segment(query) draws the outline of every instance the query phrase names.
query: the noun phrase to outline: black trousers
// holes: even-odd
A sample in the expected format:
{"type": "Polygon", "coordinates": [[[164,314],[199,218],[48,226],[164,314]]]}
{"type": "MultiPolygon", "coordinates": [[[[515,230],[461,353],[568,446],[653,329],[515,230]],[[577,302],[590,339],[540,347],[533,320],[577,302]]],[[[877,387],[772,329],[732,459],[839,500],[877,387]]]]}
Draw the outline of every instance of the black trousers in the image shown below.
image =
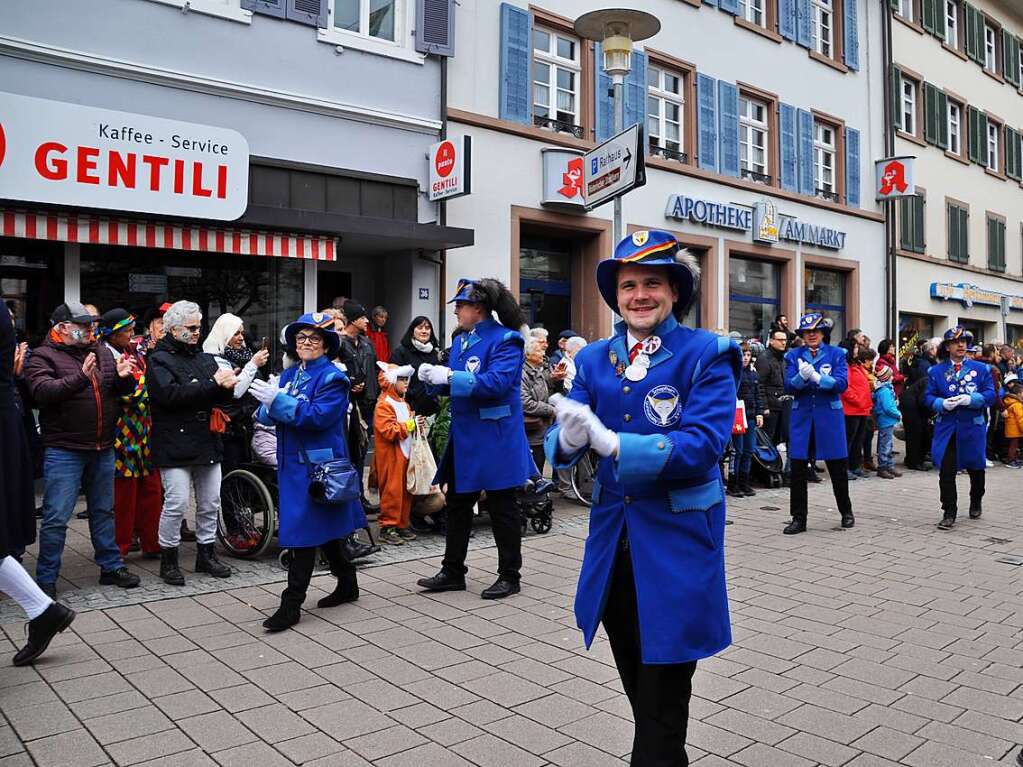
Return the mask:
{"type": "MultiPolygon", "coordinates": [[[[940,468],[939,481],[940,500],[944,516],[955,519],[957,515],[958,497],[956,484],[957,468],[957,447],[954,434],[946,448],[940,468]]],[[[985,492],[985,486],[986,474],[985,470],[968,469],[968,473],[970,481],[970,498],[971,506],[980,505],[985,492]]]]}
{"type": "Polygon", "coordinates": [[[542,477],[545,466],[546,460],[544,447],[543,443],[536,445],[531,445],[530,450],[537,469],[542,477]]]}
{"type": "Polygon", "coordinates": [[[845,421],[847,445],[847,458],[849,469],[854,470],[861,468],[862,464],[868,417],[864,416],[845,416],[845,421]]]}
{"type": "Polygon", "coordinates": [[[902,411],[906,445],[905,465],[921,467],[927,453],[927,445],[928,431],[926,427],[926,420],[921,416],[916,408],[910,407],[902,411]]]}
{"type": "Polygon", "coordinates": [[[695,661],[677,664],[646,664],[642,662],[638,610],[632,562],[628,549],[619,547],[602,621],[609,639],[614,659],[633,712],[635,729],[630,766],[635,767],[686,767],[689,763],[685,748],[693,676],[697,665],[695,661]]]}
{"type": "MultiPolygon", "coordinates": [[[[807,482],[807,474],[811,470],[808,462],[793,459],[790,490],[790,513],[793,518],[806,519],[808,511],[807,482]]],[[[840,514],[853,513],[848,491],[848,459],[838,459],[826,460],[826,464],[832,484],[837,506],[840,514]]],[[[815,433],[811,426],[808,447],[808,455],[815,456],[815,433]]]]}
{"type": "Polygon", "coordinates": [[[304,602],[315,566],[317,548],[321,549],[329,564],[331,573],[341,581],[354,582],[357,578],[355,566],[347,557],[343,543],[340,539],[330,541],[318,547],[298,547],[290,549],[292,556],[288,569],[288,580],[286,589],[282,594],[282,604],[291,604],[299,607],[304,602]]]}
{"type": "MultiPolygon", "coordinates": [[[[498,553],[498,573],[501,578],[518,584],[522,565],[521,546],[521,517],[515,498],[515,488],[498,490],[487,490],[487,505],[498,553]]],[[[443,571],[455,577],[463,577],[467,573],[466,560],[469,539],[473,523],[473,507],[482,492],[457,493],[450,490],[446,495],[447,513],[447,529],[445,553],[442,566],[443,571]]]]}

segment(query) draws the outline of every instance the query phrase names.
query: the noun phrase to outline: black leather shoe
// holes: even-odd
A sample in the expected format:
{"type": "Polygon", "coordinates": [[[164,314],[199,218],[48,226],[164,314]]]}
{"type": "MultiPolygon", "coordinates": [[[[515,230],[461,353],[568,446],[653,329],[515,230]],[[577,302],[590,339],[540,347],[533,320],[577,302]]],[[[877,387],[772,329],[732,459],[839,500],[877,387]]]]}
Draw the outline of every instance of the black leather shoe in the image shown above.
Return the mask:
{"type": "Polygon", "coordinates": [[[799,517],[793,517],[788,525],[783,530],[783,534],[792,535],[802,533],[806,531],[806,522],[805,518],[799,517]]]}
{"type": "Polygon", "coordinates": [[[1023,767],[1023,750],[1022,748],[1017,756],[1017,763],[1019,767],[1023,767]]]}
{"type": "Polygon", "coordinates": [[[955,517],[944,516],[937,526],[939,530],[949,530],[954,526],[955,522],[955,517]]]}
{"type": "Polygon", "coordinates": [[[520,587],[519,583],[500,578],[491,586],[484,590],[481,594],[481,598],[491,600],[504,598],[520,592],[520,587]]]}
{"type": "Polygon", "coordinates": [[[102,585],[115,585],[121,588],[129,589],[139,586],[141,581],[140,577],[131,573],[127,567],[123,566],[115,570],[102,572],[98,582],[102,585]]]}
{"type": "Polygon", "coordinates": [[[810,471],[807,475],[807,483],[822,483],[822,479],[816,471],[810,471]]]}
{"type": "Polygon", "coordinates": [[[854,515],[850,512],[841,515],[841,528],[850,528],[854,527],[855,523],[854,515]]]}
{"type": "Polygon", "coordinates": [[[270,632],[276,632],[285,630],[295,625],[300,621],[301,611],[299,606],[289,605],[282,604],[274,614],[263,622],[263,627],[270,632]]]}
{"type": "Polygon", "coordinates": [[[13,659],[13,665],[18,666],[29,665],[45,651],[54,637],[68,628],[76,617],[76,612],[56,602],[48,607],[44,612],[28,623],[28,639],[26,645],[17,652],[13,659]]]}
{"type": "Polygon", "coordinates": [[[969,511],[969,518],[974,519],[979,519],[982,515],[982,507],[980,503],[971,503],[969,511]]]}
{"type": "Polygon", "coordinates": [[[464,577],[456,577],[449,574],[443,570],[435,576],[418,580],[417,585],[429,592],[462,591],[466,590],[466,585],[464,577]]]}
{"type": "Polygon", "coordinates": [[[215,544],[211,543],[207,544],[198,543],[195,570],[196,573],[206,573],[218,578],[226,578],[231,576],[231,568],[221,562],[217,557],[215,550],[215,544]]]}

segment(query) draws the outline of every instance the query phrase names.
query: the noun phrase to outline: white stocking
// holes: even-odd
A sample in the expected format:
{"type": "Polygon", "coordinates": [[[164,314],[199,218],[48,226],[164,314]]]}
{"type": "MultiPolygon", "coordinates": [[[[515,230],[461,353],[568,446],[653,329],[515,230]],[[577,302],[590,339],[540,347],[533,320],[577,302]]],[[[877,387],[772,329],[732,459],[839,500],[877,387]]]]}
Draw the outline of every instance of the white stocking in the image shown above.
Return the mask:
{"type": "Polygon", "coordinates": [[[6,556],[0,563],[0,590],[8,595],[17,602],[25,611],[29,620],[33,620],[44,612],[52,604],[52,600],[40,589],[36,583],[19,562],[11,556],[6,556]]]}

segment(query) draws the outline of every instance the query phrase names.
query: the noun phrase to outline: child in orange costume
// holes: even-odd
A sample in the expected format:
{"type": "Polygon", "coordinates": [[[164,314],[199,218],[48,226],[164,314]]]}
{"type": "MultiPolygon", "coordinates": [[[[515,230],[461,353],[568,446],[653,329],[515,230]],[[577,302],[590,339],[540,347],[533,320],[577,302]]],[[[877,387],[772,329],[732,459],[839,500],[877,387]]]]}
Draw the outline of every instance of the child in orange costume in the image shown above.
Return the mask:
{"type": "Polygon", "coordinates": [[[380,392],[374,415],[374,428],[375,444],[374,465],[380,496],[379,524],[381,541],[386,544],[399,545],[416,538],[410,527],[412,496],[407,490],[406,481],[412,438],[417,422],[414,414],[404,398],[413,369],[410,365],[401,367],[378,361],[380,392]]]}

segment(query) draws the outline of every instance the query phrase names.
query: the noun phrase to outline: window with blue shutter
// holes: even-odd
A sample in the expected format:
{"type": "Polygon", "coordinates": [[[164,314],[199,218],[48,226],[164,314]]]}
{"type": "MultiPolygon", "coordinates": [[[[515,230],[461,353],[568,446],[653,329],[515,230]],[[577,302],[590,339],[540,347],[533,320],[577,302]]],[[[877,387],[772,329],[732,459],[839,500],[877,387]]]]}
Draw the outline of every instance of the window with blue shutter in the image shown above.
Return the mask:
{"type": "Polygon", "coordinates": [[[286,17],[286,0],[240,0],[240,7],[246,10],[283,19],[286,17]]]}
{"type": "Polygon", "coordinates": [[[780,158],[781,166],[780,175],[781,185],[784,190],[794,192],[798,191],[798,162],[797,139],[797,120],[795,107],[782,103],[779,108],[780,120],[780,158]]]}
{"type": "Polygon", "coordinates": [[[739,90],[734,84],[718,81],[718,88],[720,160],[720,173],[728,175],[738,177],[740,165],[739,148],[739,90]]]}
{"type": "Polygon", "coordinates": [[[600,143],[613,136],[614,113],[613,115],[612,80],[603,68],[602,46],[598,41],[595,45],[595,142],[600,143]]]}
{"type": "Polygon", "coordinates": [[[801,46],[809,48],[811,44],[811,17],[812,11],[811,4],[811,0],[795,0],[796,6],[796,42],[801,46]]]}
{"type": "Polygon", "coordinates": [[[500,47],[499,118],[529,125],[531,124],[532,105],[531,101],[532,20],[529,12],[508,3],[501,3],[500,47]]]}
{"type": "Polygon", "coordinates": [[[859,43],[857,9],[859,0],[845,0],[844,9],[844,63],[851,70],[859,70],[859,43]]]}
{"type": "Polygon", "coordinates": [[[703,0],[704,4],[715,6],[718,4],[718,0],[703,0]]]}
{"type": "Polygon", "coordinates": [[[813,154],[814,142],[814,133],[813,116],[808,110],[798,110],[797,117],[798,147],[798,191],[803,194],[815,195],[814,170],[814,158],[813,154]]]}
{"type": "Polygon", "coordinates": [[[327,0],[286,0],[286,16],[288,20],[323,28],[327,27],[327,0]]]}
{"type": "Polygon", "coordinates": [[[719,9],[736,16],[738,12],[738,4],[737,0],[718,0],[719,9]]]}
{"type": "Polygon", "coordinates": [[[645,52],[633,50],[631,58],[631,68],[624,82],[625,109],[624,114],[624,128],[628,128],[634,124],[639,123],[645,127],[646,116],[647,58],[645,52]]]}
{"type": "Polygon", "coordinates": [[[848,205],[856,207],[860,206],[860,189],[861,185],[860,166],[860,134],[858,130],[846,127],[845,132],[845,143],[846,155],[845,159],[846,179],[846,200],[848,205]]]}
{"type": "Polygon", "coordinates": [[[415,51],[422,53],[449,57],[454,56],[454,32],[455,4],[454,0],[417,0],[415,38],[415,51]]]}
{"type": "Polygon", "coordinates": [[[778,26],[779,32],[786,40],[795,41],[797,36],[796,29],[796,6],[797,0],[778,0],[778,26]]]}
{"type": "Polygon", "coordinates": [[[717,113],[716,104],[715,79],[706,75],[698,73],[697,78],[698,147],[698,161],[701,168],[716,171],[718,167],[717,158],[717,113]]]}

